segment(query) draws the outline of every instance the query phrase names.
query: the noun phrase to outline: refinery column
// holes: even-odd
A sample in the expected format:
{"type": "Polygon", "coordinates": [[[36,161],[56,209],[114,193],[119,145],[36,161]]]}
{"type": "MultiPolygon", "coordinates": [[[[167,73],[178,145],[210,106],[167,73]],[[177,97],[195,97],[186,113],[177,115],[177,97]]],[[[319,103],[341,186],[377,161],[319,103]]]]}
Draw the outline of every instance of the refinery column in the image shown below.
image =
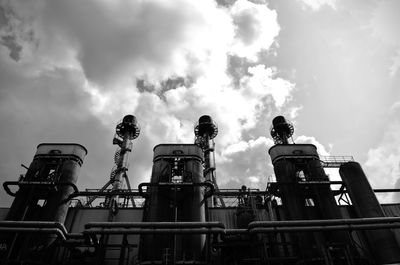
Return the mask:
{"type": "MultiPolygon", "coordinates": [[[[288,144],[288,140],[292,135],[294,131],[292,124],[288,123],[283,116],[278,116],[273,119],[273,124],[271,130],[271,136],[273,137],[275,144],[269,151],[273,165],[277,183],[279,188],[279,195],[282,201],[282,206],[285,214],[288,220],[304,220],[308,219],[307,217],[305,203],[305,196],[301,188],[298,184],[296,178],[296,166],[287,155],[293,152],[287,149],[293,146],[288,144]]],[[[291,239],[297,242],[301,253],[303,257],[308,258],[313,256],[310,250],[313,243],[313,239],[312,235],[305,233],[297,233],[297,236],[291,239]]]]}
{"type": "MultiPolygon", "coordinates": [[[[306,205],[306,201],[319,219],[341,219],[342,217],[333,193],[330,187],[330,181],[323,168],[315,146],[311,144],[289,144],[288,140],[292,135],[294,131],[293,126],[282,116],[278,116],[273,119],[273,124],[271,130],[271,135],[274,139],[276,145],[270,148],[269,153],[271,157],[277,179],[280,195],[285,213],[290,220],[303,220],[308,219],[308,212],[306,205]]],[[[307,258],[312,256],[311,249],[308,244],[314,242],[323,256],[329,250],[329,246],[342,246],[343,251],[347,251],[346,249],[349,244],[349,236],[346,232],[340,231],[333,232],[327,231],[320,233],[299,233],[298,237],[300,249],[302,249],[303,255],[307,258]]]]}
{"type": "MultiPolygon", "coordinates": [[[[116,151],[115,158],[116,168],[112,172],[110,178],[112,186],[112,191],[120,191],[123,187],[123,179],[125,179],[127,185],[129,190],[131,189],[129,179],[126,173],[128,170],[128,165],[127,163],[129,154],[132,150],[132,141],[138,137],[140,133],[140,129],[139,125],[135,116],[131,115],[126,115],[120,123],[116,127],[116,134],[113,140],[113,144],[121,147],[116,151]]],[[[114,195],[110,201],[110,206],[113,212],[115,213],[118,207],[119,195],[114,195]]],[[[131,198],[133,206],[135,206],[135,202],[131,198]]]]}
{"type": "MultiPolygon", "coordinates": [[[[110,178],[106,184],[98,192],[105,192],[110,185],[112,186],[112,191],[117,193],[123,189],[123,180],[125,179],[126,184],[129,192],[131,189],[129,179],[126,172],[128,171],[128,158],[129,154],[132,150],[132,141],[138,137],[140,133],[140,127],[135,116],[131,115],[125,115],[121,122],[117,124],[116,128],[116,132],[113,140],[113,144],[120,146],[115,153],[114,159],[115,165],[111,171],[110,178]]],[[[111,216],[117,214],[118,207],[119,195],[114,194],[106,197],[104,204],[106,207],[110,207],[111,211],[111,216]]],[[[90,206],[97,197],[98,196],[93,196],[86,202],[86,206],[90,206]]],[[[135,207],[135,202],[131,196],[132,206],[135,207]]]]}
{"type": "MultiPolygon", "coordinates": [[[[16,192],[14,200],[6,218],[7,221],[30,221],[33,228],[39,228],[39,221],[46,221],[64,223],[70,203],[68,199],[71,194],[77,189],[75,185],[77,181],[80,168],[87,153],[86,148],[79,144],[51,143],[43,143],[38,145],[36,153],[32,162],[25,176],[21,177],[17,184],[21,188],[16,192]]],[[[5,258],[10,260],[19,257],[29,256],[40,248],[41,251],[35,257],[35,261],[51,258],[50,253],[45,253],[49,246],[55,242],[56,235],[46,235],[34,236],[27,234],[21,234],[10,232],[5,232],[0,234],[0,243],[5,245],[7,249],[7,253],[0,253],[0,263],[3,264],[5,258]]]]}
{"type": "MultiPolygon", "coordinates": [[[[199,146],[203,150],[204,156],[204,173],[205,181],[212,183],[217,191],[219,190],[217,184],[215,170],[216,171],[214,150],[215,146],[214,139],[218,133],[218,129],[217,125],[209,115],[204,115],[199,118],[198,124],[197,122],[194,129],[195,137],[195,144],[199,146]]],[[[215,197],[211,197],[207,200],[209,208],[217,204],[215,197]]],[[[219,198],[222,207],[225,206],[222,198],[219,198]]]]}

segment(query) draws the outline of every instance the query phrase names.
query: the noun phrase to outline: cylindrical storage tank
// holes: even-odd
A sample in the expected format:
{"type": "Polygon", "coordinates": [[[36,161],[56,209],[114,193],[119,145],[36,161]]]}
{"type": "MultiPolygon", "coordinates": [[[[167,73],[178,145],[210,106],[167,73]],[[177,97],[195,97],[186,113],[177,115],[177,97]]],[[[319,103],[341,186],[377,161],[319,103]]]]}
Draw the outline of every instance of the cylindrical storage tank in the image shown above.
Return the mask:
{"type": "MultiPolygon", "coordinates": [[[[203,200],[204,194],[203,188],[199,186],[180,187],[178,182],[175,187],[161,185],[164,183],[171,183],[172,172],[172,168],[177,158],[184,162],[184,173],[181,180],[185,183],[200,183],[204,182],[202,166],[203,157],[201,148],[193,144],[163,144],[155,147],[151,182],[154,186],[149,186],[150,192],[147,201],[147,212],[144,217],[144,222],[174,222],[175,220],[179,222],[205,222],[205,212],[203,200]],[[176,209],[175,207],[174,202],[176,202],[176,209]]],[[[199,260],[205,240],[205,235],[175,235],[171,233],[169,234],[147,235],[142,237],[142,242],[140,248],[140,258],[142,262],[147,261],[152,261],[157,262],[164,260],[167,254],[172,259],[175,244],[175,258],[177,261],[182,260],[199,260]]]]}
{"type": "MultiPolygon", "coordinates": [[[[183,187],[180,195],[181,203],[178,209],[178,220],[185,222],[205,222],[205,205],[202,201],[204,198],[204,188],[199,186],[195,186],[191,187],[183,187]]],[[[200,261],[202,257],[200,257],[205,243],[205,235],[198,235],[183,235],[177,237],[177,260],[189,260],[200,261]]],[[[185,161],[185,171],[189,173],[183,181],[187,183],[193,182],[194,183],[203,183],[204,181],[202,164],[200,158],[193,158],[185,161]]]]}
{"type": "MultiPolygon", "coordinates": [[[[79,170],[88,151],[81,145],[75,144],[51,143],[39,144],[36,153],[32,162],[25,176],[20,184],[20,187],[6,220],[41,221],[51,221],[64,223],[68,209],[69,203],[67,199],[74,191],[73,187],[67,183],[75,185],[78,175],[79,170]],[[39,199],[45,200],[45,205],[41,207],[37,205],[39,199]],[[55,183],[55,188],[52,183],[55,183]]],[[[32,241],[32,235],[27,234],[25,235],[20,235],[14,240],[12,252],[8,257],[14,257],[14,255],[28,255],[32,249],[33,244],[37,246],[48,246],[57,236],[41,235],[42,236],[35,235],[32,241]]],[[[49,261],[52,253],[44,256],[49,261]]],[[[37,255],[38,260],[43,258],[37,255]]],[[[15,237],[11,234],[11,238],[15,237]]]]}
{"type": "Polygon", "coordinates": [[[87,154],[87,151],[85,147],[79,144],[59,144],[39,144],[35,157],[39,158],[48,159],[48,163],[51,164],[55,160],[59,161],[59,167],[55,173],[60,176],[53,180],[54,182],[58,183],[55,190],[51,191],[46,199],[46,203],[43,209],[42,221],[52,221],[64,223],[68,211],[69,203],[68,198],[74,191],[73,185],[75,185],[78,179],[79,172],[84,158],[87,154]]]}
{"type": "MultiPolygon", "coordinates": [[[[273,164],[277,182],[279,186],[280,198],[281,196],[283,210],[287,220],[304,220],[308,219],[307,217],[305,205],[305,199],[304,194],[301,188],[298,184],[296,180],[296,169],[294,164],[289,160],[282,159],[274,162],[273,164]]],[[[313,245],[313,239],[311,233],[297,233],[297,237],[292,239],[296,240],[298,244],[300,250],[304,258],[311,258],[313,255],[311,246],[313,245]]]]}
{"type": "MultiPolygon", "coordinates": [[[[383,210],[359,163],[353,162],[348,162],[340,166],[339,172],[347,190],[358,217],[362,218],[385,217],[383,210]]],[[[388,229],[382,229],[378,230],[374,230],[364,231],[368,239],[371,251],[379,264],[391,264],[400,262],[400,249],[397,243],[394,235],[392,231],[388,229]]]]}
{"type": "MultiPolygon", "coordinates": [[[[32,216],[37,216],[40,212],[41,209],[37,205],[38,200],[36,194],[37,187],[24,185],[20,187],[6,216],[5,220],[10,221],[23,221],[32,220],[32,216]]],[[[17,233],[11,232],[2,232],[0,235],[0,242],[8,251],[0,251],[0,264],[5,263],[5,258],[14,258],[18,255],[22,248],[22,246],[25,241],[26,235],[20,234],[16,237],[17,233]]],[[[35,181],[35,177],[39,176],[39,172],[43,169],[45,165],[44,161],[38,159],[34,159],[30,165],[28,170],[25,176],[24,181],[35,181]]]]}

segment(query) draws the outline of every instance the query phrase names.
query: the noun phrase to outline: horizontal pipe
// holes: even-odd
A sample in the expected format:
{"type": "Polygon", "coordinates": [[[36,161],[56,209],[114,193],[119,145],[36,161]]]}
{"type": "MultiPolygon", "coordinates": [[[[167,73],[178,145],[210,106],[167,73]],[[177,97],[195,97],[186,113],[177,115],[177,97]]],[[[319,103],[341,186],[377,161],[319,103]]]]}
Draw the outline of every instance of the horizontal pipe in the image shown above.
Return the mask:
{"type": "MultiPolygon", "coordinates": [[[[205,199],[213,195],[215,191],[215,189],[214,185],[210,182],[199,182],[197,183],[189,182],[175,183],[165,182],[161,182],[157,183],[143,183],[139,184],[138,189],[141,196],[146,197],[149,195],[143,191],[143,187],[154,187],[191,187],[204,186],[210,188],[210,190],[204,195],[205,199]]],[[[146,192],[148,191],[147,189],[146,192]]]]}
{"type": "Polygon", "coordinates": [[[400,223],[383,223],[379,224],[355,224],[333,225],[309,226],[301,226],[279,227],[259,227],[248,230],[250,234],[267,233],[272,233],[293,232],[306,232],[327,231],[331,231],[346,230],[350,231],[357,230],[372,230],[394,228],[400,228],[400,223]]]}
{"type": "Polygon", "coordinates": [[[355,224],[368,224],[391,223],[400,223],[400,217],[379,217],[375,218],[365,218],[343,219],[335,219],[313,220],[301,220],[279,221],[257,221],[251,222],[248,226],[249,229],[261,227],[280,227],[301,226],[311,226],[316,225],[320,226],[335,225],[339,225],[344,224],[342,225],[355,224]]]}
{"type": "Polygon", "coordinates": [[[59,222],[39,221],[0,221],[0,228],[18,228],[16,227],[25,228],[57,228],[65,235],[69,233],[63,224],[59,222]]]}
{"type": "Polygon", "coordinates": [[[211,227],[213,228],[167,228],[169,229],[163,228],[133,228],[123,229],[119,228],[115,229],[113,228],[107,229],[101,228],[103,229],[98,229],[94,228],[86,230],[82,233],[87,234],[143,234],[213,234],[218,233],[223,234],[226,230],[222,228],[217,228],[211,227]]]}
{"type": "Polygon", "coordinates": [[[225,232],[226,235],[239,234],[244,234],[248,233],[248,230],[246,229],[226,229],[225,232]]]}
{"type": "Polygon", "coordinates": [[[225,227],[223,223],[219,222],[92,222],[85,225],[85,229],[96,228],[207,228],[218,227],[224,229],[225,227]]]}
{"type": "Polygon", "coordinates": [[[233,190],[231,191],[215,191],[213,195],[218,196],[229,196],[236,197],[246,195],[250,196],[254,196],[258,195],[263,196],[269,195],[271,194],[267,191],[249,191],[251,192],[245,191],[245,192],[237,190],[233,190]]]}
{"type": "Polygon", "coordinates": [[[400,192],[400,189],[374,189],[372,190],[376,193],[380,193],[393,192],[400,192]]]}
{"type": "MultiPolygon", "coordinates": [[[[181,261],[176,261],[175,265],[176,264],[183,265],[207,265],[210,263],[204,263],[206,262],[191,260],[192,261],[179,260],[181,261]]],[[[165,260],[151,260],[149,261],[142,261],[141,260],[140,265],[163,265],[165,264],[165,260]]]]}
{"type": "Polygon", "coordinates": [[[137,191],[128,191],[120,190],[118,191],[81,191],[71,194],[68,199],[70,200],[71,199],[76,197],[91,196],[96,196],[103,197],[116,195],[123,196],[123,195],[128,196],[133,196],[142,197],[140,193],[137,191]]]}
{"type": "MultiPolygon", "coordinates": [[[[143,197],[142,193],[138,191],[127,191],[122,190],[118,191],[81,191],[75,192],[69,196],[68,201],[76,197],[92,196],[96,196],[103,197],[116,195],[125,196],[130,196],[143,197]]],[[[216,196],[229,197],[235,197],[240,196],[244,194],[253,196],[257,195],[264,196],[271,194],[267,191],[252,191],[248,192],[248,191],[244,192],[236,190],[231,190],[229,191],[226,190],[222,191],[216,191],[212,194],[216,196]]],[[[374,192],[378,193],[393,192],[400,192],[400,189],[374,189],[374,192]]],[[[7,186],[6,190],[9,195],[15,196],[15,193],[11,192],[7,186]]],[[[342,192],[347,193],[347,191],[339,190],[333,190],[333,192],[342,192]]],[[[330,183],[333,184],[339,184],[337,183],[330,183]]]]}
{"type": "Polygon", "coordinates": [[[0,232],[24,233],[36,233],[53,234],[57,235],[60,239],[64,241],[66,240],[66,236],[64,234],[60,229],[56,228],[44,228],[26,227],[0,227],[0,232]]]}

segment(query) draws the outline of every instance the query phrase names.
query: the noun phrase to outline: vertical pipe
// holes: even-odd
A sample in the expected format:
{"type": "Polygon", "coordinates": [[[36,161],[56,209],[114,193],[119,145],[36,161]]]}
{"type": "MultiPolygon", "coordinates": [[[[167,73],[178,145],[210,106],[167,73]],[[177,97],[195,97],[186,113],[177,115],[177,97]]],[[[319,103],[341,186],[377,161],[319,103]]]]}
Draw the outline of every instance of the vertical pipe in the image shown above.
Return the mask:
{"type": "MultiPolygon", "coordinates": [[[[119,158],[116,164],[117,164],[116,174],[113,180],[112,181],[112,190],[115,191],[121,190],[123,187],[123,177],[127,170],[127,163],[130,150],[129,148],[130,140],[129,138],[130,132],[125,132],[121,145],[120,154],[119,158]]],[[[118,204],[119,200],[119,195],[113,195],[110,199],[110,208],[111,206],[110,218],[117,213],[118,204]]]]}
{"type": "MultiPolygon", "coordinates": [[[[57,222],[64,223],[68,211],[69,203],[68,198],[74,191],[72,187],[68,185],[57,186],[57,190],[52,196],[47,199],[47,202],[43,209],[45,216],[44,220],[53,221],[57,222]]],[[[78,177],[80,166],[78,162],[73,160],[65,160],[62,164],[61,172],[59,182],[68,182],[74,184],[76,184],[78,177]]]]}
{"type": "MultiPolygon", "coordinates": [[[[149,197],[146,201],[147,207],[146,212],[144,217],[146,222],[169,222],[173,221],[173,215],[171,212],[171,206],[170,195],[171,187],[159,187],[155,186],[153,187],[149,187],[150,191],[149,197]]],[[[168,235],[147,235],[143,236],[140,250],[141,260],[147,261],[163,260],[163,253],[164,249],[169,248],[171,249],[171,243],[168,235]]],[[[168,182],[171,176],[170,175],[171,170],[169,162],[163,159],[154,161],[152,170],[151,183],[168,182]]]]}
{"type": "MultiPolygon", "coordinates": [[[[288,220],[306,220],[307,218],[306,210],[305,205],[305,198],[300,186],[297,184],[296,177],[296,169],[294,164],[290,161],[282,159],[275,162],[273,164],[276,177],[279,187],[280,194],[285,215],[288,220]],[[280,182],[283,185],[279,185],[280,182]]],[[[297,240],[299,248],[304,258],[312,258],[312,248],[313,242],[312,237],[310,233],[297,233],[297,236],[292,239],[297,240]]]]}
{"type": "MultiPolygon", "coordinates": [[[[29,210],[28,207],[33,204],[37,204],[37,200],[33,201],[30,195],[35,187],[27,186],[21,186],[17,192],[12,204],[7,215],[5,220],[14,220],[12,221],[24,220],[25,217],[29,210]]],[[[44,161],[38,159],[34,159],[30,165],[28,170],[23,180],[30,181],[35,181],[37,176],[37,172],[45,165],[44,161]]]]}
{"type": "MultiPolygon", "coordinates": [[[[30,220],[31,215],[35,214],[36,206],[38,201],[35,195],[36,187],[32,186],[21,186],[17,192],[12,204],[7,215],[5,220],[16,221],[26,220],[30,220]]],[[[21,246],[24,242],[26,235],[15,233],[2,233],[0,236],[0,243],[6,245],[7,251],[0,255],[0,264],[5,263],[5,259],[14,259],[20,252],[21,246]]],[[[34,181],[40,180],[40,173],[45,166],[45,161],[38,159],[34,159],[31,163],[27,172],[23,180],[28,181],[34,181]]]]}
{"type": "MultiPolygon", "coordinates": [[[[204,189],[198,186],[196,187],[188,187],[183,189],[182,209],[179,211],[182,213],[180,221],[195,222],[205,222],[205,207],[202,201],[204,197],[204,189]]],[[[182,242],[182,252],[186,252],[186,258],[189,258],[189,260],[193,260],[200,261],[201,256],[199,255],[201,254],[205,244],[206,235],[182,235],[180,242],[182,242]]],[[[203,172],[202,167],[201,161],[196,159],[191,159],[185,161],[185,167],[187,171],[191,172],[192,180],[193,183],[200,183],[204,182],[203,172]]],[[[180,257],[181,259],[184,257],[180,257]]]]}
{"type": "MultiPolygon", "coordinates": [[[[316,206],[322,219],[341,219],[342,217],[334,196],[329,184],[320,184],[312,186],[313,193],[316,206]]],[[[330,181],[324,170],[321,163],[318,159],[312,159],[307,161],[307,169],[309,174],[306,174],[307,180],[314,181],[330,181]]],[[[348,243],[348,236],[347,232],[339,231],[334,232],[325,232],[324,234],[327,240],[333,243],[339,243],[344,244],[348,243]]]]}
{"type": "MultiPolygon", "coordinates": [[[[339,172],[348,192],[353,205],[359,218],[381,217],[385,217],[383,210],[376,197],[359,163],[353,162],[347,162],[340,167],[339,172]]],[[[397,243],[394,235],[392,231],[388,229],[382,229],[380,230],[373,230],[365,232],[372,252],[376,258],[379,264],[388,264],[400,262],[400,249],[397,243]]]]}

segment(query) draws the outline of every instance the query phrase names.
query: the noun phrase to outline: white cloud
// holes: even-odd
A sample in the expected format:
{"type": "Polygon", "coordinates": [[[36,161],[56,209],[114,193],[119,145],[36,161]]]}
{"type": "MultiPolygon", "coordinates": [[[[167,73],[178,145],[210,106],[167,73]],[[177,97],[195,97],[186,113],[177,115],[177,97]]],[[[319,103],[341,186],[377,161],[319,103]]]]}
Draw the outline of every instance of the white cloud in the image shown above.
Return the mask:
{"type": "Polygon", "coordinates": [[[230,52],[241,57],[245,57],[253,61],[257,61],[257,53],[270,47],[276,37],[279,33],[280,28],[277,22],[277,15],[276,11],[268,9],[268,8],[264,3],[263,5],[257,4],[244,0],[239,0],[231,7],[230,11],[235,27],[235,38],[230,52]]]}
{"type": "Polygon", "coordinates": [[[400,122],[397,120],[400,113],[400,101],[392,105],[391,112],[392,122],[390,122],[384,132],[383,137],[379,146],[372,148],[368,151],[368,156],[364,166],[367,175],[373,187],[378,188],[394,188],[396,183],[400,178],[400,122]]]}
{"type": "Polygon", "coordinates": [[[260,181],[260,178],[256,176],[249,176],[247,179],[253,184],[257,185],[260,181]]]}
{"type": "Polygon", "coordinates": [[[277,107],[281,107],[285,102],[286,100],[290,99],[290,95],[295,85],[284,79],[280,78],[274,78],[277,73],[275,68],[267,68],[263,65],[257,65],[248,69],[250,76],[244,76],[241,80],[241,86],[246,89],[246,95],[255,96],[261,98],[269,94],[273,97],[277,107]]]}
{"type": "Polygon", "coordinates": [[[272,139],[261,136],[254,140],[244,141],[242,140],[238,142],[230,144],[219,153],[217,162],[218,172],[224,172],[218,174],[218,179],[222,187],[233,185],[237,185],[239,188],[238,182],[252,188],[265,188],[268,176],[273,175],[273,168],[268,154],[268,150],[273,144],[272,139]]]}
{"type": "Polygon", "coordinates": [[[314,11],[316,11],[320,9],[320,8],[324,6],[328,6],[334,9],[336,9],[337,0],[297,0],[299,1],[304,5],[302,6],[310,8],[314,11]]]}
{"type": "MultiPolygon", "coordinates": [[[[400,188],[400,122],[398,118],[400,114],[400,100],[391,106],[389,116],[390,122],[385,129],[380,143],[375,147],[368,150],[366,162],[363,164],[363,168],[370,183],[373,188],[400,188]]],[[[394,202],[398,202],[400,199],[400,193],[384,193],[382,194],[377,194],[380,201],[385,203],[394,202]]]]}
{"type": "Polygon", "coordinates": [[[266,148],[270,147],[274,144],[272,140],[269,138],[264,137],[260,137],[255,140],[249,140],[248,142],[244,141],[240,141],[236,143],[234,143],[228,146],[221,152],[223,156],[230,156],[237,153],[247,151],[260,146],[264,146],[266,148]]]}
{"type": "Polygon", "coordinates": [[[323,156],[329,156],[330,154],[330,150],[327,150],[325,146],[318,141],[317,141],[315,137],[302,135],[300,136],[299,136],[295,139],[295,143],[300,144],[312,144],[316,146],[317,148],[318,153],[323,156]]]}

